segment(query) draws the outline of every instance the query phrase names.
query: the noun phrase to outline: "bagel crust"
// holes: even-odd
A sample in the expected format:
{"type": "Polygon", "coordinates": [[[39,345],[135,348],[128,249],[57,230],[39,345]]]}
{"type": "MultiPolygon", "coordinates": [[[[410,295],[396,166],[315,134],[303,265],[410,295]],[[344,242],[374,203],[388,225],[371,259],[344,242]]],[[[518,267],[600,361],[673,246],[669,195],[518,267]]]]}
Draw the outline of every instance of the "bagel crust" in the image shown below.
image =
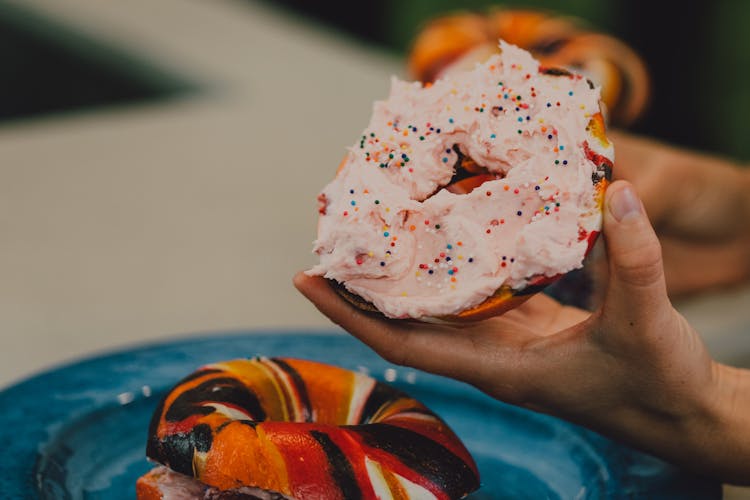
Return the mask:
{"type": "Polygon", "coordinates": [[[362,374],[315,362],[288,358],[257,358],[229,361],[206,366],[185,378],[166,395],[155,412],[150,425],[146,456],[163,465],[139,479],[138,490],[141,500],[158,499],[165,488],[250,494],[255,487],[269,492],[270,498],[350,499],[462,498],[479,486],[478,470],[468,451],[449,427],[424,405],[400,391],[362,374]]]}
{"type": "Polygon", "coordinates": [[[394,79],[389,99],[375,103],[371,123],[347,154],[334,180],[320,194],[318,237],[313,248],[321,261],[308,273],[332,279],[389,318],[413,318],[482,319],[521,303],[526,290],[580,267],[601,225],[601,204],[613,162],[613,147],[605,136],[598,89],[580,75],[541,66],[529,53],[501,41],[500,51],[470,71],[453,72],[433,84],[409,83],[394,79]]]}

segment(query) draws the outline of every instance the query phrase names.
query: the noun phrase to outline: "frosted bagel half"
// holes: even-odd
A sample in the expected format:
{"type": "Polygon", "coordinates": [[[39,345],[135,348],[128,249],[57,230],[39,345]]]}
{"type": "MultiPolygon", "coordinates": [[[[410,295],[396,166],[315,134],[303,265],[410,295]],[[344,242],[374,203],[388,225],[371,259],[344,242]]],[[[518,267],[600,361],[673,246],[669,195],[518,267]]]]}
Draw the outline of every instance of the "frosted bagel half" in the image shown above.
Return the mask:
{"type": "Polygon", "coordinates": [[[325,276],[339,284],[352,302],[363,302],[390,318],[481,319],[507,310],[564,273],[580,267],[600,229],[603,193],[611,173],[614,149],[605,136],[597,89],[581,76],[566,71],[541,67],[527,52],[500,41],[501,52],[467,72],[454,72],[430,85],[393,80],[389,98],[375,103],[371,122],[350,150],[333,181],[319,194],[319,225],[314,250],[321,260],[308,274],[325,276]]]}

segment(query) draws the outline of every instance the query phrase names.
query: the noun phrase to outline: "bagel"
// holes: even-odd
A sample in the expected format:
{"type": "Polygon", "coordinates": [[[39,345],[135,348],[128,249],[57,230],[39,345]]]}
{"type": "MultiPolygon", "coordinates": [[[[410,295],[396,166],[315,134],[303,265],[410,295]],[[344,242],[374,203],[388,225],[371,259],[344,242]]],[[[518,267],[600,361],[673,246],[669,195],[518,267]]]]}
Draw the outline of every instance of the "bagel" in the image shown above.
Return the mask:
{"type": "Polygon", "coordinates": [[[635,51],[616,38],[590,30],[583,22],[572,17],[536,10],[493,8],[484,14],[472,13],[457,13],[436,18],[425,25],[414,40],[408,59],[408,67],[412,77],[423,82],[433,81],[452,71],[472,68],[476,62],[482,62],[497,51],[497,40],[502,39],[527,50],[545,66],[562,68],[581,73],[602,87],[602,99],[607,108],[609,121],[619,126],[627,126],[636,120],[646,108],[650,92],[650,81],[645,64],[635,51]]]}
{"type": "Polygon", "coordinates": [[[449,427],[424,405],[399,390],[359,373],[311,361],[285,358],[257,358],[223,362],[205,366],[179,382],[161,401],[151,420],[146,455],[161,465],[139,479],[136,487],[139,500],[178,498],[242,498],[353,499],[461,498],[479,487],[478,470],[468,451],[449,427]]]}
{"type": "Polygon", "coordinates": [[[358,307],[383,313],[386,317],[467,321],[485,319],[516,306],[565,273],[580,267],[600,231],[603,195],[612,173],[614,150],[606,136],[603,116],[599,107],[599,89],[580,75],[540,65],[529,53],[501,41],[500,51],[470,71],[454,72],[431,84],[409,83],[394,79],[389,99],[376,103],[370,124],[342,162],[334,179],[319,195],[318,235],[313,248],[320,262],[307,273],[331,279],[343,296],[358,307]]]}

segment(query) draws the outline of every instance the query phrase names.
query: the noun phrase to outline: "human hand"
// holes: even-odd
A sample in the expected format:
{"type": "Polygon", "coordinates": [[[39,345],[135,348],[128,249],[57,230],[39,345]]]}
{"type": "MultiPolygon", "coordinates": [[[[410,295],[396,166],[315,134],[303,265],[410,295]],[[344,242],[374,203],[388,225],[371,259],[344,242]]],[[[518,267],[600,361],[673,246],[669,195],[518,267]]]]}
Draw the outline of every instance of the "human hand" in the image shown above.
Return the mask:
{"type": "Polygon", "coordinates": [[[610,132],[617,151],[615,178],[624,179],[633,183],[660,238],[663,250],[666,280],[670,294],[686,294],[706,289],[741,283],[750,279],[750,169],[744,169],[726,160],[675,148],[647,139],[620,132],[610,132]]]}
{"type": "Polygon", "coordinates": [[[747,465],[750,461],[750,388],[746,373],[717,364],[709,356],[699,336],[672,307],[667,296],[659,244],[641,204],[629,183],[616,182],[609,188],[605,202],[604,232],[609,260],[610,278],[603,307],[593,314],[563,306],[541,295],[505,315],[478,323],[455,325],[389,320],[359,311],[341,299],[323,279],[297,274],[294,284],[319,310],[389,361],[462,380],[471,384],[499,400],[565,418],[705,474],[713,474],[727,481],[748,481],[747,465]]]}

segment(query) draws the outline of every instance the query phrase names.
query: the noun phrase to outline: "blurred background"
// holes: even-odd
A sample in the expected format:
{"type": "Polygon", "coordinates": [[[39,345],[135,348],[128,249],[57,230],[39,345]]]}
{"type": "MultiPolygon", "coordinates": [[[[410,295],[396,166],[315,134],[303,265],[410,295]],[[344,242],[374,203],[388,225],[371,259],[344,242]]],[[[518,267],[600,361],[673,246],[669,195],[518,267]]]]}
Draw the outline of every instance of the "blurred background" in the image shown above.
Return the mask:
{"type": "MultiPolygon", "coordinates": [[[[4,347],[0,353],[0,385],[83,354],[193,332],[263,328],[326,328],[330,325],[291,288],[292,273],[314,263],[310,251],[316,224],[315,197],[368,120],[373,101],[387,95],[390,75],[406,76],[406,55],[417,34],[433,17],[456,12],[485,12],[495,6],[543,9],[579,19],[585,28],[619,37],[641,54],[652,78],[651,98],[644,114],[630,129],[671,143],[747,161],[750,156],[744,121],[750,112],[750,34],[743,23],[750,15],[748,2],[728,0],[683,3],[612,0],[530,1],[504,4],[483,0],[428,0],[368,2],[349,9],[337,2],[290,0],[217,0],[210,2],[132,0],[127,6],[91,0],[0,2],[0,325],[4,347]]],[[[750,289],[733,289],[677,303],[681,310],[704,335],[713,353],[726,362],[750,366],[750,346],[743,334],[749,322],[750,289]]]]}
{"type": "MultiPolygon", "coordinates": [[[[750,159],[750,141],[745,140],[744,118],[750,110],[750,87],[746,83],[750,73],[750,38],[745,23],[750,16],[750,4],[737,0],[683,2],[635,0],[572,0],[564,3],[548,0],[501,2],[486,0],[415,0],[408,2],[385,0],[349,8],[335,1],[269,0],[266,5],[299,22],[310,23],[359,45],[364,45],[397,58],[404,57],[420,27],[435,16],[460,11],[486,11],[488,7],[500,6],[542,9],[578,17],[594,29],[614,35],[635,49],[645,60],[653,79],[653,99],[646,115],[632,128],[636,131],[694,148],[721,153],[745,160],[750,159]]],[[[5,76],[0,83],[0,123],[57,112],[138,101],[167,99],[197,88],[156,64],[149,64],[117,46],[102,46],[100,40],[83,40],[77,32],[67,30],[32,9],[22,8],[20,1],[18,6],[5,5],[0,12],[0,52],[5,76]]],[[[247,0],[250,8],[258,1],[247,0]]]]}
{"type": "MultiPolygon", "coordinates": [[[[0,387],[38,371],[91,353],[192,333],[263,328],[315,330],[331,326],[291,288],[292,274],[312,264],[311,245],[315,236],[317,191],[330,179],[346,147],[354,142],[367,122],[373,100],[387,95],[390,74],[405,76],[405,55],[419,28],[435,15],[462,10],[483,10],[498,3],[485,0],[422,0],[351,3],[293,0],[177,0],[109,2],[94,0],[0,1],[0,351],[0,387]]],[[[506,5],[557,10],[624,40],[644,57],[653,81],[649,110],[630,129],[680,145],[749,161],[746,118],[750,113],[750,29],[750,3],[738,0],[681,2],[633,0],[526,1],[506,5]]],[[[750,344],[745,333],[750,323],[750,288],[693,298],[677,305],[704,335],[713,353],[723,361],[750,367],[750,344]]]]}
{"type": "Polygon", "coordinates": [[[750,110],[750,87],[745,83],[750,75],[750,35],[745,27],[750,15],[750,4],[739,0],[698,1],[692,2],[633,0],[572,0],[564,2],[545,0],[506,2],[487,0],[427,0],[370,2],[355,9],[343,9],[338,2],[306,2],[302,0],[281,0],[270,3],[284,6],[288,12],[322,23],[356,40],[363,40],[401,57],[408,51],[417,30],[433,17],[463,10],[485,12],[489,7],[536,8],[578,17],[592,29],[614,35],[636,50],[645,60],[653,80],[653,98],[648,111],[632,130],[685,146],[725,154],[744,160],[750,159],[750,141],[746,141],[745,118],[750,110]]]}

